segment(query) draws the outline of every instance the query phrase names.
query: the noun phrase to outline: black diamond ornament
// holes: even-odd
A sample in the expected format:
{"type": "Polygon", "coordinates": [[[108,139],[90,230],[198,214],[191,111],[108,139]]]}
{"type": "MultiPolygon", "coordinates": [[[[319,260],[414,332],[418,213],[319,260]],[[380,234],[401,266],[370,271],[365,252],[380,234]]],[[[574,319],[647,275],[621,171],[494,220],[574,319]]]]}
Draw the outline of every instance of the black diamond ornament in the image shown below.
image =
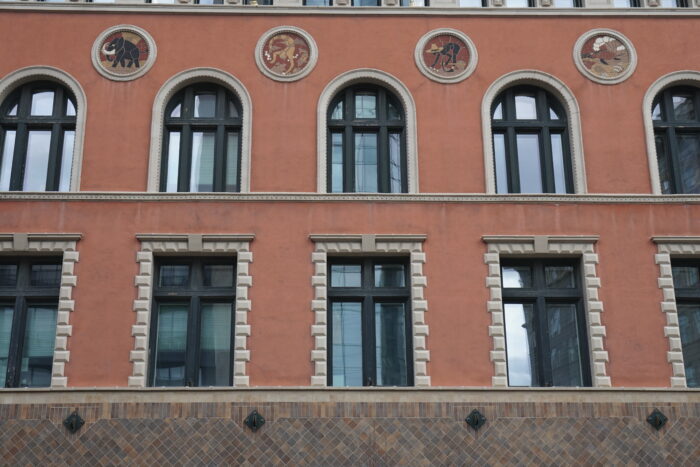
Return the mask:
{"type": "Polygon", "coordinates": [[[63,424],[67,429],[71,433],[75,433],[85,424],[84,420],[78,415],[77,410],[72,413],[65,419],[64,418],[63,424]]]}
{"type": "Polygon", "coordinates": [[[655,408],[647,418],[647,422],[658,431],[665,425],[668,419],[661,411],[655,408]]]}
{"type": "Polygon", "coordinates": [[[477,430],[486,423],[486,419],[478,410],[474,409],[467,417],[465,420],[468,425],[477,430]]]}
{"type": "Polygon", "coordinates": [[[265,424],[265,420],[263,416],[258,413],[257,410],[253,410],[246,418],[244,421],[245,425],[249,427],[254,433],[265,424]]]}

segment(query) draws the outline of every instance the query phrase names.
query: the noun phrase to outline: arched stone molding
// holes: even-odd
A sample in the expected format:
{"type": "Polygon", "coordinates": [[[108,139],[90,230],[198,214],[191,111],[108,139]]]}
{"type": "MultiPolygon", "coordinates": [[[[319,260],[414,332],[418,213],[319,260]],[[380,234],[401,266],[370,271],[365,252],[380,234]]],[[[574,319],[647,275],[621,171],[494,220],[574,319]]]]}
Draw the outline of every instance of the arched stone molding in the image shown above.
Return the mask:
{"type": "Polygon", "coordinates": [[[559,79],[545,72],[534,70],[518,70],[499,77],[487,90],[483,98],[481,110],[482,116],[482,135],[484,151],[484,159],[486,190],[486,194],[496,194],[496,188],[491,119],[491,106],[498,95],[505,89],[516,85],[527,84],[540,87],[552,93],[566,109],[569,135],[574,187],[574,193],[583,194],[587,192],[580,112],[578,103],[572,91],[559,79]]]}
{"type": "Polygon", "coordinates": [[[359,83],[370,83],[385,87],[397,95],[403,104],[406,123],[406,142],[408,193],[418,193],[417,127],[416,120],[416,110],[415,103],[409,90],[402,82],[390,74],[380,70],[372,69],[355,69],[344,73],[334,78],[324,89],[320,95],[317,110],[317,193],[327,193],[327,118],[328,108],[334,96],[341,90],[348,86],[359,83]]]}
{"type": "Polygon", "coordinates": [[[31,66],[11,72],[0,80],[0,104],[4,101],[16,88],[28,82],[45,80],[59,83],[70,90],[76,101],[76,121],[74,150],[69,191],[79,191],[83,154],[85,127],[87,111],[87,101],[85,93],[77,80],[65,71],[49,66],[31,66]]]}
{"type": "Polygon", "coordinates": [[[642,108],[643,118],[647,148],[647,153],[652,193],[656,195],[662,195],[658,165],[654,134],[654,130],[652,118],[652,107],[655,97],[662,91],[667,88],[672,86],[687,85],[696,87],[700,87],[700,71],[683,70],[673,72],[665,75],[658,79],[652,84],[644,95],[642,108]]]}
{"type": "Polygon", "coordinates": [[[158,192],[160,188],[160,176],[165,108],[170,100],[178,91],[187,86],[195,83],[208,82],[215,83],[225,87],[236,95],[240,102],[242,108],[240,186],[240,193],[250,192],[251,127],[252,117],[252,101],[246,88],[237,78],[226,72],[213,68],[195,68],[178,73],[165,82],[156,95],[153,106],[152,114],[151,137],[147,186],[147,192],[158,192]]]}

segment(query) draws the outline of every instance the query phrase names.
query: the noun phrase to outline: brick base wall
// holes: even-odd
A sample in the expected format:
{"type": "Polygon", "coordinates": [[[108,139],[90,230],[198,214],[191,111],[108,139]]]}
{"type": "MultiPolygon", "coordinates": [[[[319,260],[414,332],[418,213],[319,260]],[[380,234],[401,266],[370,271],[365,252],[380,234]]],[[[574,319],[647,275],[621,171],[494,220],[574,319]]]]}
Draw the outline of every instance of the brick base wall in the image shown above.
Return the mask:
{"type": "Polygon", "coordinates": [[[0,403],[0,458],[9,465],[43,465],[47,464],[106,465],[129,463],[149,465],[199,464],[214,465],[248,465],[271,464],[306,465],[408,465],[590,464],[691,465],[700,460],[700,400],[695,393],[689,402],[469,402],[468,397],[462,402],[271,402],[261,398],[259,402],[135,402],[109,402],[0,403]],[[69,434],[61,421],[75,409],[87,422],[76,434],[69,434]],[[265,425],[254,434],[242,422],[252,409],[257,409],[266,419],[265,425]],[[489,419],[479,431],[474,431],[463,420],[475,407],[489,419]],[[670,419],[659,432],[644,420],[656,406],[670,419]]]}

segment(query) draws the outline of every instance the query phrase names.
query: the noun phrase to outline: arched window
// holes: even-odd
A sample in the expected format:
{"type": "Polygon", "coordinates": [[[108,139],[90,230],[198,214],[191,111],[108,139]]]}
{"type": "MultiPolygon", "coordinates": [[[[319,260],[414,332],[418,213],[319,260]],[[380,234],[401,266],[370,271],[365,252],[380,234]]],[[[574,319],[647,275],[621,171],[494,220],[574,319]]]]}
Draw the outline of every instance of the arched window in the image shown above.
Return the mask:
{"type": "Polygon", "coordinates": [[[198,83],[184,88],[175,94],[168,103],[165,109],[161,175],[160,186],[162,192],[240,192],[241,138],[242,116],[241,104],[232,92],[219,85],[206,83],[198,83]]]}
{"type": "Polygon", "coordinates": [[[22,85],[9,94],[0,106],[0,191],[69,191],[71,184],[71,174],[73,163],[76,129],[76,100],[70,91],[58,83],[46,81],[34,81],[22,85]]]}
{"type": "Polygon", "coordinates": [[[327,120],[327,157],[328,171],[327,188],[329,192],[362,192],[403,193],[408,192],[407,159],[406,153],[405,118],[403,107],[395,96],[383,87],[367,84],[357,84],[343,89],[333,99],[328,109],[327,120]]]}
{"type": "Polygon", "coordinates": [[[664,90],[657,95],[652,105],[652,117],[656,152],[661,190],[663,194],[673,194],[677,193],[700,194],[700,88],[685,86],[676,86],[664,90]]]}
{"type": "Polygon", "coordinates": [[[491,110],[491,119],[496,187],[496,193],[574,193],[574,188],[566,112],[558,100],[551,94],[543,89],[527,85],[520,85],[506,89],[494,100],[491,110]]]}

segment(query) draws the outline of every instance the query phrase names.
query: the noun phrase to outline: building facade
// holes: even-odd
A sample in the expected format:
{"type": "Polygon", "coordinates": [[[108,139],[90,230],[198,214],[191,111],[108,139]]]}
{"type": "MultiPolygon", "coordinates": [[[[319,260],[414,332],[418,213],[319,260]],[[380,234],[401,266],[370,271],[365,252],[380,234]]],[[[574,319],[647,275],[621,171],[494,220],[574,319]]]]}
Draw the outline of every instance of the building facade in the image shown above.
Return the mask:
{"type": "Polygon", "coordinates": [[[700,54],[692,45],[700,15],[696,0],[629,2],[455,2],[309,5],[290,0],[275,0],[274,5],[188,4],[0,2],[0,209],[0,398],[1,450],[7,462],[313,464],[603,463],[692,464],[700,457],[700,54]],[[465,421],[475,408],[486,420],[475,428],[465,421]],[[72,412],[86,424],[63,425],[72,412]],[[245,425],[253,409],[263,417],[245,425]]]}

